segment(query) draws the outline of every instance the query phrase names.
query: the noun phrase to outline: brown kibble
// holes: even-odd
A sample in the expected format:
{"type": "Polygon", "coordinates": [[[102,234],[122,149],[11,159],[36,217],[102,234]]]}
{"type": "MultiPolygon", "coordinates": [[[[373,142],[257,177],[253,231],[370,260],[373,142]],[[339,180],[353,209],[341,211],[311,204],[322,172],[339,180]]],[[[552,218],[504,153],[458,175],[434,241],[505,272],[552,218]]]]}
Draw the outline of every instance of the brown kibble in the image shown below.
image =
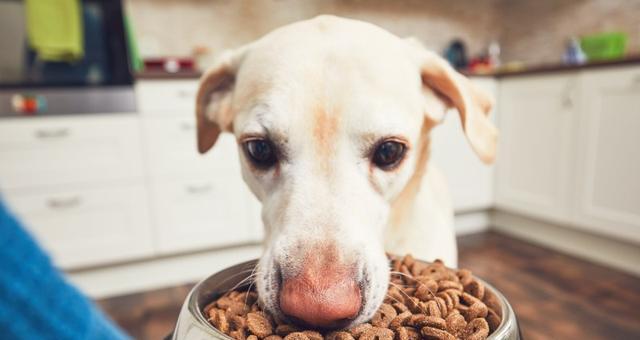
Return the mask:
{"type": "Polygon", "coordinates": [[[492,309],[488,309],[488,313],[486,317],[486,320],[489,326],[490,332],[494,332],[499,326],[501,322],[501,317],[492,309]]]}
{"type": "Polygon", "coordinates": [[[265,336],[264,340],[282,340],[284,339],[280,336],[278,335],[271,335],[266,337],[265,336]]]}
{"type": "Polygon", "coordinates": [[[485,289],[483,284],[478,281],[474,279],[465,286],[464,287],[464,291],[479,299],[479,300],[483,300],[485,293],[485,289]]]}
{"type": "Polygon", "coordinates": [[[463,290],[463,287],[461,283],[449,280],[445,280],[438,282],[438,291],[444,291],[450,289],[461,291],[463,290]]]}
{"type": "Polygon", "coordinates": [[[396,302],[392,304],[392,305],[397,312],[399,314],[410,310],[408,308],[405,304],[398,302],[396,302]]]}
{"type": "Polygon", "coordinates": [[[467,323],[463,316],[459,313],[451,313],[446,319],[447,331],[456,337],[461,338],[464,333],[467,323]]]}
{"type": "Polygon", "coordinates": [[[393,340],[394,336],[394,332],[390,329],[377,327],[373,327],[362,333],[358,340],[393,340]]]}
{"type": "Polygon", "coordinates": [[[243,316],[234,315],[229,318],[229,322],[232,329],[236,330],[240,329],[244,329],[246,326],[246,320],[243,316]]]}
{"type": "Polygon", "coordinates": [[[349,332],[353,337],[358,338],[366,331],[373,327],[372,326],[372,325],[368,323],[362,323],[364,324],[357,325],[349,329],[349,332]]]}
{"type": "Polygon", "coordinates": [[[398,314],[390,323],[388,327],[391,329],[397,329],[407,324],[408,319],[413,315],[409,311],[405,311],[405,312],[398,314]]]}
{"type": "Polygon", "coordinates": [[[237,340],[244,340],[248,337],[246,337],[246,333],[244,329],[240,329],[233,331],[229,332],[229,335],[233,338],[237,340]]]}
{"type": "Polygon", "coordinates": [[[273,333],[273,328],[271,324],[267,318],[263,315],[257,312],[252,312],[247,314],[247,321],[246,323],[248,328],[251,333],[261,338],[267,337],[273,333]]]}
{"type": "Polygon", "coordinates": [[[383,304],[374,315],[371,321],[371,324],[376,327],[380,327],[384,328],[388,327],[391,321],[397,316],[397,312],[391,305],[387,304],[383,304]]]}
{"type": "Polygon", "coordinates": [[[438,317],[422,315],[414,315],[408,319],[407,324],[413,327],[420,329],[423,327],[432,327],[444,330],[446,329],[446,321],[443,319],[438,317]]]}
{"type": "Polygon", "coordinates": [[[291,333],[285,337],[284,336],[284,340],[309,340],[308,336],[301,332],[295,332],[291,333]]]}
{"type": "Polygon", "coordinates": [[[456,337],[444,330],[432,327],[424,327],[421,329],[421,333],[426,339],[443,340],[456,340],[456,337]]]}
{"type": "Polygon", "coordinates": [[[276,327],[275,332],[278,335],[282,337],[294,332],[298,332],[301,330],[297,327],[292,325],[286,324],[281,324],[276,327]]]}
{"type": "Polygon", "coordinates": [[[470,321],[467,325],[465,329],[465,340],[477,340],[486,339],[489,333],[489,327],[485,319],[481,318],[477,318],[470,321]]]}
{"type": "Polygon", "coordinates": [[[316,331],[308,330],[303,331],[303,333],[311,340],[323,340],[324,338],[322,334],[316,331]]]}
{"type": "Polygon", "coordinates": [[[485,339],[500,326],[502,313],[500,301],[494,293],[466,269],[454,270],[448,268],[439,260],[429,264],[414,259],[410,254],[401,259],[390,257],[391,270],[402,274],[392,273],[384,302],[372,317],[371,322],[354,326],[347,330],[337,330],[326,333],[310,329],[303,329],[295,325],[286,323],[282,320],[274,320],[272,315],[263,310],[258,301],[258,294],[253,290],[234,290],[223,295],[203,308],[203,313],[211,324],[232,338],[238,340],[398,340],[414,340],[431,339],[450,340],[459,339],[480,340],[485,339]]]}
{"type": "Polygon", "coordinates": [[[354,336],[348,332],[342,331],[336,331],[330,333],[326,335],[326,340],[355,340],[354,336]]]}

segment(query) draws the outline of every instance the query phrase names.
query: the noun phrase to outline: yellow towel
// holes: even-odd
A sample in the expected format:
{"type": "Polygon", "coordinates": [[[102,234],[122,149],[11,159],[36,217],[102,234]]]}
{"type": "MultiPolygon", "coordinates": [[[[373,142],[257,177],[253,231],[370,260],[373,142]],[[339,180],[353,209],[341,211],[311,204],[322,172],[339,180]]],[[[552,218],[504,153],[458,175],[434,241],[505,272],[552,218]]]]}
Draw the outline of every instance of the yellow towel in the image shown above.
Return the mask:
{"type": "Polygon", "coordinates": [[[27,29],[30,46],[34,49],[41,60],[50,61],[75,61],[82,58],[84,53],[83,42],[83,24],[82,20],[80,0],[26,0],[26,7],[27,29]]]}

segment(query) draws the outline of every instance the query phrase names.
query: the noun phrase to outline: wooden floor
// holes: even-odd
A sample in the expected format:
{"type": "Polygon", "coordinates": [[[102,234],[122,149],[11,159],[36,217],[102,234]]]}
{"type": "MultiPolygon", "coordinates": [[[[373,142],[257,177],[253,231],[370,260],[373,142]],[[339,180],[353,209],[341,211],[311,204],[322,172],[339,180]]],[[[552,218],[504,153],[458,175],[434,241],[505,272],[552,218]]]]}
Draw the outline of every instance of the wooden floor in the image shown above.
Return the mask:
{"type": "MultiPolygon", "coordinates": [[[[460,266],[473,270],[475,274],[487,280],[503,292],[515,309],[524,339],[640,339],[640,279],[629,275],[587,262],[493,232],[459,237],[460,266]]],[[[136,339],[160,339],[172,330],[182,303],[189,290],[190,285],[97,301],[109,315],[136,339]]]]}

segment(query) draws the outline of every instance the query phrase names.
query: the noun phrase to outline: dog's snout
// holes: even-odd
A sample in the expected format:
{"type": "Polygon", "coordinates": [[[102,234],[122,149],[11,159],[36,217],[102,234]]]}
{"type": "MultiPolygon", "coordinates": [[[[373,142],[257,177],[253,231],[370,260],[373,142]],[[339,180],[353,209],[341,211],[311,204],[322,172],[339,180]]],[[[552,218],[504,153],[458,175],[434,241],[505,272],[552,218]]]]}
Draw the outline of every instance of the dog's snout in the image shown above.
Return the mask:
{"type": "Polygon", "coordinates": [[[298,276],[284,279],[280,294],[280,308],[285,315],[301,321],[311,326],[326,328],[340,327],[357,317],[362,306],[362,295],[359,284],[354,277],[352,268],[333,263],[323,261],[318,263],[306,262],[298,276]]]}

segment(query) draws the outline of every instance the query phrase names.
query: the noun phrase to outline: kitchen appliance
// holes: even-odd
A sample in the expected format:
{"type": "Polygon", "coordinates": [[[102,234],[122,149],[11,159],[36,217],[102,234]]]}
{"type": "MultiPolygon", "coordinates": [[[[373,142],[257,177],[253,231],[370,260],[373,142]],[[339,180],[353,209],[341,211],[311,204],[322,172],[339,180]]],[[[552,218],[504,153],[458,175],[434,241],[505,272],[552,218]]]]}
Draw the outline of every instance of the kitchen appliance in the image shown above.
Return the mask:
{"type": "MultiPolygon", "coordinates": [[[[45,55],[35,44],[33,12],[48,19],[47,12],[38,7],[39,12],[33,11],[33,7],[29,8],[25,0],[0,0],[0,117],[32,116],[70,114],[136,112],[132,73],[130,69],[121,0],[79,0],[70,17],[78,20],[78,29],[58,36],[65,40],[70,36],[78,36],[79,52],[72,58],[62,60],[45,55]]],[[[61,18],[59,14],[69,10],[62,3],[70,4],[65,1],[45,4],[63,12],[53,11],[47,21],[54,29],[69,29],[68,25],[60,27],[56,25],[68,22],[68,18],[61,18]]],[[[49,46],[54,46],[58,41],[52,40],[46,26],[39,26],[40,40],[43,36],[50,39],[49,46]]]]}
{"type": "MultiPolygon", "coordinates": [[[[219,296],[232,289],[239,283],[248,277],[257,264],[257,260],[252,260],[228,268],[213,274],[196,285],[187,296],[182,308],[173,334],[166,339],[181,340],[200,340],[209,339],[232,340],[232,338],[220,332],[212,326],[202,312],[205,306],[219,296]]],[[[514,312],[506,298],[497,290],[486,282],[479,280],[490,290],[496,295],[502,307],[502,321],[500,325],[487,339],[492,340],[521,340],[518,323],[514,312]]]]}

